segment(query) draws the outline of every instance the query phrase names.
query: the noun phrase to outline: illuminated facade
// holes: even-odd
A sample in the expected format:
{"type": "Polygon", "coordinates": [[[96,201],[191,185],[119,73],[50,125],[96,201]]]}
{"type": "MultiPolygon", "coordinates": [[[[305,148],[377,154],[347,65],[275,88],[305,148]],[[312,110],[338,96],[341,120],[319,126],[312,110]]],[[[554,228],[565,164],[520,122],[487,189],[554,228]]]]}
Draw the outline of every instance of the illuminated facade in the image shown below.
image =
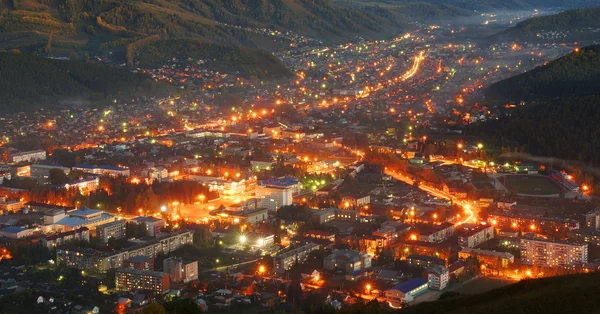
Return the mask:
{"type": "Polygon", "coordinates": [[[115,280],[116,290],[121,291],[149,290],[157,293],[161,293],[169,289],[170,278],[168,274],[161,272],[150,271],[128,268],[116,269],[115,280]]]}
{"type": "Polygon", "coordinates": [[[588,262],[588,245],[568,242],[555,242],[547,240],[537,239],[521,239],[520,243],[521,255],[521,260],[523,264],[554,267],[565,266],[570,266],[588,262]]]}

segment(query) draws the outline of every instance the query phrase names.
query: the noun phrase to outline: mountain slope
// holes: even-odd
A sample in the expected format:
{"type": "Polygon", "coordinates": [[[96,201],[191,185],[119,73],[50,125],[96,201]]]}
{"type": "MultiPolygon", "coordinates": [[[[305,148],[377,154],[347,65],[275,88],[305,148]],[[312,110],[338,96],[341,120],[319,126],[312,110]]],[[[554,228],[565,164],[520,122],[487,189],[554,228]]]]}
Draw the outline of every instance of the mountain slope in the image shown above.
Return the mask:
{"type": "Polygon", "coordinates": [[[487,93],[493,103],[503,105],[510,102],[529,101],[526,105],[504,110],[504,115],[498,119],[470,126],[468,130],[474,135],[484,136],[487,142],[513,150],[524,151],[538,155],[583,161],[599,165],[600,161],[600,126],[597,122],[600,118],[600,46],[590,46],[520,75],[495,83],[488,88],[487,93]]]}
{"type": "Polygon", "coordinates": [[[72,61],[53,60],[22,53],[5,53],[0,53],[0,72],[2,76],[0,83],[0,112],[26,111],[51,104],[58,105],[62,103],[73,101],[93,102],[98,101],[105,101],[120,97],[148,96],[159,95],[164,91],[163,87],[144,75],[131,73],[127,70],[101,65],[72,61]]]}
{"type": "Polygon", "coordinates": [[[600,278],[600,273],[590,273],[523,281],[481,294],[423,303],[403,309],[398,313],[405,314],[417,313],[422,314],[444,313],[451,314],[477,314],[481,313],[492,314],[551,313],[598,313],[598,308],[595,296],[600,292],[600,287],[597,283],[600,278]]]}
{"type": "Polygon", "coordinates": [[[600,45],[596,45],[583,48],[566,56],[556,59],[544,66],[541,66],[522,74],[501,81],[491,85],[487,90],[486,93],[489,98],[510,101],[550,99],[560,97],[582,96],[600,93],[600,45]]]}
{"type": "MultiPolygon", "coordinates": [[[[495,41],[502,40],[521,40],[523,41],[540,40],[540,33],[555,31],[567,32],[589,28],[600,28],[600,6],[597,7],[569,10],[557,14],[534,17],[518,23],[514,26],[498,34],[492,36],[491,39],[495,41]]],[[[568,41],[592,39],[599,37],[593,33],[580,32],[573,34],[569,34],[568,41]]]]}

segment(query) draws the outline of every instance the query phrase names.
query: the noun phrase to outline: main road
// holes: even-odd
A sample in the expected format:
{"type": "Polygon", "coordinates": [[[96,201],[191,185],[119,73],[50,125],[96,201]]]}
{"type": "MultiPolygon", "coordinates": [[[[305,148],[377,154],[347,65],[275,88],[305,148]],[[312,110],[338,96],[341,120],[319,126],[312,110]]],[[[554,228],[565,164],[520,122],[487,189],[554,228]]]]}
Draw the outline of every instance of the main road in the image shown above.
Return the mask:
{"type": "MultiPolygon", "coordinates": [[[[474,211],[478,208],[465,200],[458,200],[453,196],[446,193],[438,189],[420,184],[419,185],[419,189],[433,196],[440,198],[447,199],[452,201],[463,208],[466,215],[463,219],[456,223],[458,225],[471,222],[477,222],[477,217],[474,211]]],[[[390,176],[397,180],[405,183],[412,186],[414,182],[411,178],[404,174],[399,173],[394,171],[386,170],[385,173],[390,176]]]]}

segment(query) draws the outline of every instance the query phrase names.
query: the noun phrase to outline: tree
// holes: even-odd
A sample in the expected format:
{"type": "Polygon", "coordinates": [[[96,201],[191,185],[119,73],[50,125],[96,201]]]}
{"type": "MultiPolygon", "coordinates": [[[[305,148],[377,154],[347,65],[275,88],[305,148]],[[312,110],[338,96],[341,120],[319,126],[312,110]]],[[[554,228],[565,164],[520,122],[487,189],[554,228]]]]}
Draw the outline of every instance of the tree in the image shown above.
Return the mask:
{"type": "Polygon", "coordinates": [[[141,311],[141,314],[167,314],[167,313],[164,307],[163,307],[157,303],[152,303],[149,305],[141,311]]]}
{"type": "Polygon", "coordinates": [[[49,170],[49,180],[52,185],[63,186],[61,185],[67,184],[69,180],[67,176],[63,170],[56,168],[54,168],[49,170]]]}
{"type": "Polygon", "coordinates": [[[188,298],[177,298],[164,304],[165,310],[170,313],[185,314],[201,314],[202,310],[198,306],[192,299],[188,298]]]}
{"type": "Polygon", "coordinates": [[[383,265],[391,263],[394,261],[394,255],[391,249],[384,249],[379,252],[378,258],[377,258],[380,265],[383,265]]]}

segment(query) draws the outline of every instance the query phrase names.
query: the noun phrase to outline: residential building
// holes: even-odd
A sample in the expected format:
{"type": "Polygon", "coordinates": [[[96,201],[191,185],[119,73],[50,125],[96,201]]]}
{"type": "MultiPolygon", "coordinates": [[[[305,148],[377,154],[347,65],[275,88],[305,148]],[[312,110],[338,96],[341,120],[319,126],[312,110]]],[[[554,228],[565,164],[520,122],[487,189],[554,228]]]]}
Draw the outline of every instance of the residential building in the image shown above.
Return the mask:
{"type": "Polygon", "coordinates": [[[161,230],[164,226],[164,220],[155,217],[149,216],[137,216],[129,221],[138,224],[144,224],[146,227],[146,232],[147,232],[149,236],[156,236],[161,230]]]}
{"type": "Polygon", "coordinates": [[[498,212],[488,215],[487,222],[498,228],[507,229],[519,229],[523,230],[528,229],[532,226],[536,228],[546,228],[550,229],[565,228],[571,230],[580,229],[579,221],[577,220],[566,217],[545,217],[540,214],[529,214],[510,211],[512,212],[498,212]]]}
{"type": "Polygon", "coordinates": [[[91,165],[80,164],[73,167],[72,170],[79,170],[85,173],[87,173],[101,176],[105,176],[116,177],[123,176],[127,177],[130,176],[130,169],[123,167],[112,166],[106,165],[99,166],[91,165]]]}
{"type": "Polygon", "coordinates": [[[124,238],[126,235],[126,220],[116,220],[96,227],[96,237],[100,239],[104,243],[108,242],[110,238],[114,240],[124,238]]]}
{"type": "Polygon", "coordinates": [[[584,229],[580,229],[569,231],[568,236],[570,241],[588,243],[592,243],[597,245],[600,244],[600,230],[598,230],[587,228],[582,228],[584,229]]]}
{"type": "Polygon", "coordinates": [[[335,238],[336,236],[334,232],[319,230],[308,230],[302,235],[305,237],[316,239],[321,239],[326,240],[331,242],[335,242],[335,238]]]}
{"type": "Polygon", "coordinates": [[[175,257],[170,257],[163,261],[163,271],[169,274],[172,282],[187,282],[198,279],[198,261],[186,262],[181,258],[175,257]]]}
{"type": "Polygon", "coordinates": [[[354,250],[334,250],[331,254],[324,258],[324,268],[328,270],[341,269],[345,271],[349,274],[359,271],[362,272],[367,269],[371,268],[371,257],[367,253],[361,252],[354,250]]]}
{"type": "Polygon", "coordinates": [[[424,268],[436,266],[443,266],[447,263],[446,262],[445,260],[437,257],[425,255],[423,255],[413,254],[406,257],[406,262],[412,266],[415,267],[420,267],[424,268]]]}
{"type": "Polygon", "coordinates": [[[150,271],[154,270],[154,260],[156,259],[147,256],[141,255],[137,255],[139,256],[134,256],[130,258],[125,261],[123,267],[126,268],[132,268],[142,270],[150,270],[150,271]]]}
{"type": "Polygon", "coordinates": [[[463,228],[459,234],[458,242],[459,246],[473,248],[489,240],[494,238],[494,225],[477,225],[476,226],[463,228]]]}
{"type": "Polygon", "coordinates": [[[104,273],[110,269],[123,267],[125,261],[132,257],[141,255],[154,258],[161,252],[165,254],[172,252],[183,245],[193,242],[193,232],[185,230],[177,233],[166,234],[148,241],[142,242],[137,245],[117,251],[100,251],[92,249],[72,248],[58,248],[56,254],[57,263],[63,263],[68,267],[84,270],[92,270],[100,273],[104,273]]]}
{"type": "Polygon", "coordinates": [[[14,226],[10,226],[2,229],[0,229],[0,237],[2,237],[12,239],[19,239],[27,237],[33,236],[34,232],[34,229],[30,229],[22,227],[14,226]]]}
{"type": "Polygon", "coordinates": [[[257,172],[259,172],[265,170],[270,170],[274,163],[274,161],[270,160],[254,160],[250,161],[252,171],[257,172]]]}
{"type": "Polygon", "coordinates": [[[90,177],[88,178],[84,178],[74,181],[68,183],[64,185],[65,190],[66,189],[77,188],[83,195],[87,195],[92,192],[97,190],[99,187],[99,178],[97,177],[90,177]]]}
{"type": "Polygon", "coordinates": [[[441,242],[451,236],[454,232],[454,224],[448,222],[444,222],[440,224],[423,224],[418,227],[418,240],[424,242],[441,242]]]}
{"type": "Polygon", "coordinates": [[[70,231],[58,233],[42,237],[42,244],[49,249],[52,249],[59,246],[71,241],[78,240],[89,242],[90,240],[90,233],[88,227],[80,227],[82,228],[75,229],[70,231]]]}
{"type": "Polygon", "coordinates": [[[162,272],[148,271],[129,268],[121,268],[116,270],[115,277],[116,290],[121,291],[149,290],[155,293],[161,293],[169,289],[170,285],[169,275],[162,272]]]}
{"type": "Polygon", "coordinates": [[[368,193],[367,194],[355,195],[347,195],[343,196],[341,200],[340,207],[345,208],[358,208],[362,207],[371,203],[370,196],[368,193]]]}
{"type": "Polygon", "coordinates": [[[423,274],[423,278],[427,280],[429,289],[436,290],[440,291],[447,287],[449,283],[450,273],[448,268],[441,266],[433,266],[435,267],[430,267],[425,270],[423,274]]]}
{"type": "Polygon", "coordinates": [[[256,225],[268,219],[268,208],[257,208],[255,209],[231,210],[222,209],[218,209],[210,212],[211,215],[217,217],[222,222],[237,224],[242,223],[246,223],[252,225],[256,225]]]}
{"type": "Polygon", "coordinates": [[[458,257],[463,260],[465,260],[470,257],[476,257],[480,262],[488,265],[494,268],[506,268],[514,262],[514,255],[507,252],[500,252],[488,250],[476,249],[465,247],[459,252],[458,257]]]}
{"type": "Polygon", "coordinates": [[[273,258],[274,264],[273,270],[277,273],[281,273],[291,268],[291,266],[298,262],[300,263],[304,261],[312,251],[320,249],[320,245],[314,243],[310,243],[291,250],[277,255],[273,258]]]}
{"type": "Polygon", "coordinates": [[[542,239],[534,239],[522,238],[520,243],[521,253],[521,261],[523,264],[554,267],[565,267],[588,262],[588,245],[578,243],[553,241],[542,239]]]}
{"type": "Polygon", "coordinates": [[[399,305],[404,302],[408,303],[413,301],[414,297],[418,296],[428,291],[428,281],[422,278],[415,278],[403,283],[401,283],[391,288],[384,291],[384,295],[387,300],[395,303],[399,305]]]}
{"type": "Polygon", "coordinates": [[[329,209],[319,210],[321,209],[316,209],[312,211],[312,219],[319,224],[322,224],[335,220],[336,216],[336,209],[334,208],[327,208],[329,209]]]}
{"type": "Polygon", "coordinates": [[[43,150],[37,150],[33,151],[29,151],[17,153],[12,154],[10,157],[11,162],[16,163],[28,162],[44,160],[46,159],[46,152],[43,150]]]}
{"type": "Polygon", "coordinates": [[[24,206],[23,202],[16,200],[6,200],[4,197],[0,202],[0,211],[4,211],[4,210],[12,212],[16,212],[24,206]]]}

